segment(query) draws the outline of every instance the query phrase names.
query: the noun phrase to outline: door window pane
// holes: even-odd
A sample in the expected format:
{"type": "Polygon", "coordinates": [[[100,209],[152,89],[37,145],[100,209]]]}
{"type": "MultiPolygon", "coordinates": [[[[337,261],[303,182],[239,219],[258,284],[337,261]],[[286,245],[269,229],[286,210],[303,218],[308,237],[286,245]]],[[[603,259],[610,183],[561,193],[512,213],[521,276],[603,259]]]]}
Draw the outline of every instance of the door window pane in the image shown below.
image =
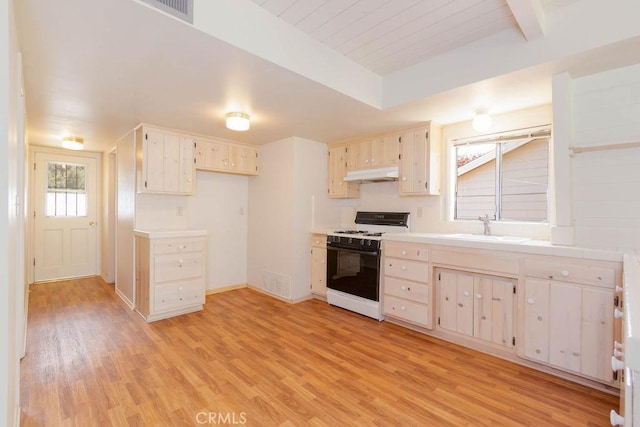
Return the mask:
{"type": "Polygon", "coordinates": [[[45,213],[47,217],[63,216],[72,217],[87,216],[86,171],[86,165],[55,162],[47,162],[47,186],[45,202],[45,213]]]}

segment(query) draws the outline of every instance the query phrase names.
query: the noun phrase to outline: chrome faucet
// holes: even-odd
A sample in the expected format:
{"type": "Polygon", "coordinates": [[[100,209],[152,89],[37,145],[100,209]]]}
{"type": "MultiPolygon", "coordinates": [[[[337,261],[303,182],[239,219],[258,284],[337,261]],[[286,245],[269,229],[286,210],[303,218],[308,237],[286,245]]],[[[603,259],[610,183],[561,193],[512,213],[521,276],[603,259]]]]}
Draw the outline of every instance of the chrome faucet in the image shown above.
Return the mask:
{"type": "Polygon", "coordinates": [[[489,214],[486,214],[483,216],[478,217],[479,220],[483,222],[484,228],[483,234],[487,236],[491,235],[490,223],[490,219],[488,215],[489,214]]]}

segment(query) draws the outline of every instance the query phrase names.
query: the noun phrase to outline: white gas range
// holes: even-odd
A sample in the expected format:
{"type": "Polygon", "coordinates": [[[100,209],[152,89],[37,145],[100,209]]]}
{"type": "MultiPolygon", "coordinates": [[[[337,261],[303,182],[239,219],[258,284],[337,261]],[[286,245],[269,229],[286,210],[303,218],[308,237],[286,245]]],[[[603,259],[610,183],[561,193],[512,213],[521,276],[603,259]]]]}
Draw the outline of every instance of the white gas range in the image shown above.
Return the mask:
{"type": "Polygon", "coordinates": [[[357,212],[355,220],[356,228],[348,230],[339,230],[328,234],[327,241],[327,300],[329,304],[350,310],[378,320],[383,320],[380,303],[380,267],[382,234],[386,232],[405,232],[409,230],[409,212],[357,212]]]}

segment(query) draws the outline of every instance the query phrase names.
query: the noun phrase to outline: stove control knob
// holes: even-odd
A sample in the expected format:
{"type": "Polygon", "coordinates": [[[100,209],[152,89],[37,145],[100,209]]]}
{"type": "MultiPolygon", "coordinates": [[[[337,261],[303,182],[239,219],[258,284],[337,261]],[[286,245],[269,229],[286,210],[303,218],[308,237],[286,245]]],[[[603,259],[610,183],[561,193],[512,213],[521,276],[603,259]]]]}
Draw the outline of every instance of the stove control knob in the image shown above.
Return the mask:
{"type": "Polygon", "coordinates": [[[367,246],[371,246],[372,243],[371,240],[367,240],[366,243],[367,246]]]}
{"type": "Polygon", "coordinates": [[[365,239],[361,239],[360,241],[360,245],[364,246],[365,244],[365,239]]]}
{"type": "Polygon", "coordinates": [[[352,244],[353,242],[353,238],[349,238],[348,241],[349,244],[352,244]]]}

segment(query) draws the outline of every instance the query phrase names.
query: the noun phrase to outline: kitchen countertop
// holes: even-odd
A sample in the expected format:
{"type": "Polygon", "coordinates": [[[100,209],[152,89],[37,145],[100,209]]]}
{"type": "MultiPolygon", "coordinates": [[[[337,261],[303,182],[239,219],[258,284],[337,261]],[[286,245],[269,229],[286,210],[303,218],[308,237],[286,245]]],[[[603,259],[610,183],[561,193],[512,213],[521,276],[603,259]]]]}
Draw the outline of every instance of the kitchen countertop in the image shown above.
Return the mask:
{"type": "Polygon", "coordinates": [[[453,238],[445,234],[427,233],[387,233],[382,236],[383,241],[388,240],[429,244],[434,245],[503,251],[532,254],[557,256],[597,260],[618,262],[622,261],[623,254],[619,252],[557,245],[552,245],[549,241],[529,240],[522,242],[515,242],[467,240],[459,237],[453,238]]]}
{"type": "Polygon", "coordinates": [[[188,237],[203,237],[207,235],[207,230],[150,230],[134,229],[134,235],[149,238],[165,238],[188,237]]]}

